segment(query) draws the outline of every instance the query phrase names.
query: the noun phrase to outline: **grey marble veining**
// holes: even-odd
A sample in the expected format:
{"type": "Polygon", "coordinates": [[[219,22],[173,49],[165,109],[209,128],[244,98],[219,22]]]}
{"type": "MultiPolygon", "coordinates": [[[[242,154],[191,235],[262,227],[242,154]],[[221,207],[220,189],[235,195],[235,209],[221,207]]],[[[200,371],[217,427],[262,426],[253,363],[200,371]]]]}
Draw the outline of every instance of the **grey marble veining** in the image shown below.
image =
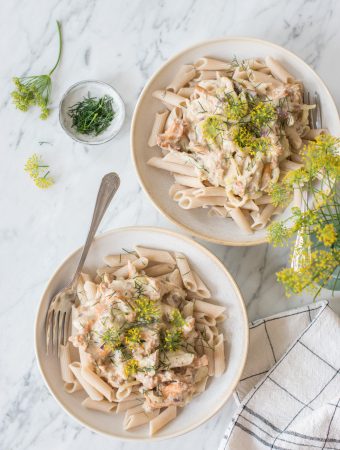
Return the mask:
{"type": "MultiPolygon", "coordinates": [[[[102,231],[113,227],[140,224],[175,228],[157,212],[142,192],[135,177],[129,154],[129,128],[135,102],[148,77],[169,57],[183,48],[205,39],[227,35],[246,35],[268,39],[295,52],[312,66],[323,78],[339,106],[340,100],[338,47],[340,36],[340,3],[334,0],[250,0],[242,2],[235,0],[150,0],[146,1],[92,0],[19,0],[0,3],[0,61],[0,134],[1,163],[0,170],[0,252],[1,256],[0,349],[0,450],[93,449],[140,450],[215,449],[232,414],[233,406],[232,400],[212,419],[196,430],[182,437],[155,444],[134,444],[117,441],[97,435],[82,427],[62,411],[45,388],[35,362],[33,346],[33,322],[39,298],[50,275],[67,254],[83,242],[100,178],[112,168],[121,175],[122,185],[101,226],[102,231]],[[74,82],[90,78],[111,82],[123,96],[127,107],[127,120],[122,131],[114,141],[99,147],[89,147],[71,141],[58,125],[57,106],[62,93],[74,82]],[[61,20],[63,25],[64,49],[62,61],[54,76],[52,114],[46,122],[39,121],[37,110],[24,114],[14,109],[8,97],[12,89],[11,77],[26,74],[44,73],[54,64],[57,49],[55,19],[61,20]],[[23,169],[26,159],[34,152],[40,153],[49,164],[56,179],[56,186],[46,191],[37,190],[23,169]]],[[[252,248],[232,248],[206,244],[225,264],[240,285],[251,320],[311,301],[308,297],[286,299],[281,288],[275,280],[275,272],[287,261],[287,251],[271,249],[265,245],[252,248]]],[[[340,296],[330,301],[340,312],[340,296]]]]}

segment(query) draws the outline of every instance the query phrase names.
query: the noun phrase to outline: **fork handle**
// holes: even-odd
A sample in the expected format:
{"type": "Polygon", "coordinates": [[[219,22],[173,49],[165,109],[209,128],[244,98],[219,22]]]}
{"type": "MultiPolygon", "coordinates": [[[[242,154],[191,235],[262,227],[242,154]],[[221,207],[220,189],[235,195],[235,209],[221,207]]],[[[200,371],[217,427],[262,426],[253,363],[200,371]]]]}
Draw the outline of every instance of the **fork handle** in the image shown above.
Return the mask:
{"type": "Polygon", "coordinates": [[[120,179],[117,174],[112,172],[105,175],[102,179],[100,187],[98,192],[94,210],[90,227],[85,244],[83,248],[81,256],[74,276],[71,283],[71,287],[75,288],[80,274],[84,265],[89,250],[100,223],[113,197],[117,191],[119,187],[120,183],[120,179]]]}

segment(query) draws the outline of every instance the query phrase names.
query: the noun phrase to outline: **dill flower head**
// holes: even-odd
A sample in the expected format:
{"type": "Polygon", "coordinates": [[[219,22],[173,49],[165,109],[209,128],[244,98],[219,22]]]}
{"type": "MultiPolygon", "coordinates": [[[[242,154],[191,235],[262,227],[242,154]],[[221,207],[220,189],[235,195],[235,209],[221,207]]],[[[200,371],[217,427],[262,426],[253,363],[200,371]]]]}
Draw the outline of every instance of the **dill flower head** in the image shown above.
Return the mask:
{"type": "Polygon", "coordinates": [[[125,337],[125,341],[126,345],[130,348],[134,348],[135,347],[139,344],[141,343],[141,332],[139,328],[137,327],[132,327],[134,328],[130,328],[126,333],[125,337]]]}
{"type": "Polygon", "coordinates": [[[35,153],[28,158],[24,167],[24,170],[33,178],[35,178],[39,176],[40,171],[42,167],[49,167],[43,164],[41,156],[35,153]]]}
{"type": "Polygon", "coordinates": [[[52,177],[48,176],[49,172],[48,172],[43,176],[34,178],[34,182],[36,186],[42,189],[46,189],[53,185],[54,184],[54,180],[52,177]]]}
{"type": "Polygon", "coordinates": [[[144,323],[148,324],[156,322],[159,318],[160,314],[160,310],[156,302],[145,296],[141,296],[135,300],[135,307],[137,319],[138,322],[144,323]]]}
{"type": "Polygon", "coordinates": [[[12,78],[17,89],[10,94],[16,107],[22,111],[27,111],[29,107],[35,105],[41,108],[40,118],[44,120],[48,117],[49,113],[47,106],[49,102],[52,81],[49,75],[42,75],[38,76],[34,76],[18,78],[12,78]]]}
{"type": "Polygon", "coordinates": [[[319,241],[323,243],[324,246],[329,247],[333,245],[337,240],[337,233],[333,224],[329,223],[330,224],[323,225],[319,224],[314,228],[316,233],[316,236],[319,241]]]}
{"type": "Polygon", "coordinates": [[[213,116],[208,116],[202,123],[201,127],[204,139],[209,142],[216,142],[218,137],[221,136],[224,131],[226,131],[226,127],[221,116],[215,115],[211,115],[213,116]]]}
{"type": "Polygon", "coordinates": [[[224,108],[224,113],[226,117],[229,121],[236,122],[246,116],[248,112],[248,104],[245,96],[242,93],[238,96],[236,96],[231,94],[227,94],[225,101],[224,108]]]}
{"type": "Polygon", "coordinates": [[[51,75],[55,70],[58,65],[60,60],[62,47],[61,26],[59,22],[57,22],[58,33],[59,37],[59,49],[58,58],[52,70],[47,74],[35,76],[21,77],[14,77],[13,81],[16,89],[11,94],[14,105],[21,111],[27,111],[32,106],[38,106],[41,111],[40,118],[44,120],[48,117],[49,113],[48,106],[49,103],[52,85],[51,75]]]}
{"type": "Polygon", "coordinates": [[[176,308],[172,313],[170,318],[170,322],[174,327],[179,328],[183,327],[185,324],[185,320],[182,316],[180,311],[176,308]]]}
{"type": "Polygon", "coordinates": [[[128,377],[136,374],[138,370],[139,366],[138,361],[134,359],[131,359],[127,361],[124,368],[125,375],[128,377]]]}
{"type": "Polygon", "coordinates": [[[164,333],[162,337],[162,346],[165,351],[176,351],[180,346],[182,341],[183,335],[182,331],[179,329],[169,329],[164,332],[164,333]]]}
{"type": "Polygon", "coordinates": [[[236,127],[233,131],[233,141],[242,149],[246,148],[250,148],[254,139],[253,135],[246,126],[238,126],[240,127],[236,127]]]}
{"type": "Polygon", "coordinates": [[[329,279],[339,263],[340,257],[340,250],[335,249],[331,251],[321,250],[316,250],[311,253],[310,259],[310,263],[297,270],[290,268],[286,268],[277,273],[277,279],[284,285],[286,293],[288,297],[292,294],[297,294],[301,292],[305,289],[312,291],[316,289],[319,290],[318,285],[324,285],[329,279]]]}
{"type": "Polygon", "coordinates": [[[286,225],[282,222],[276,221],[278,222],[273,222],[268,226],[267,230],[267,234],[269,242],[275,247],[279,246],[282,247],[285,243],[287,239],[291,236],[290,229],[286,227],[286,225]]]}
{"type": "Polygon", "coordinates": [[[274,206],[285,206],[289,201],[292,194],[292,188],[284,183],[275,183],[270,185],[269,190],[269,194],[272,200],[274,206]]]}
{"type": "Polygon", "coordinates": [[[49,187],[54,184],[54,180],[50,175],[49,177],[48,165],[44,164],[40,155],[33,154],[26,162],[24,169],[30,176],[33,180],[37,187],[44,189],[49,187]]]}
{"type": "Polygon", "coordinates": [[[101,336],[101,341],[103,342],[105,350],[106,349],[112,351],[116,350],[121,345],[121,341],[118,330],[114,327],[109,327],[111,328],[106,329],[102,335],[101,336]]]}
{"type": "Polygon", "coordinates": [[[296,187],[302,186],[310,180],[310,174],[303,168],[299,168],[299,169],[288,172],[285,176],[283,180],[283,181],[287,186],[296,187]]]}
{"type": "Polygon", "coordinates": [[[329,178],[339,178],[340,174],[340,138],[325,134],[326,135],[320,135],[316,137],[315,141],[310,141],[304,151],[304,160],[307,172],[308,171],[314,179],[319,172],[326,172],[329,178]]]}
{"type": "Polygon", "coordinates": [[[261,128],[263,126],[267,125],[272,121],[275,119],[276,113],[274,106],[271,103],[267,102],[259,102],[252,110],[250,113],[250,120],[253,125],[257,128],[261,128]]]}

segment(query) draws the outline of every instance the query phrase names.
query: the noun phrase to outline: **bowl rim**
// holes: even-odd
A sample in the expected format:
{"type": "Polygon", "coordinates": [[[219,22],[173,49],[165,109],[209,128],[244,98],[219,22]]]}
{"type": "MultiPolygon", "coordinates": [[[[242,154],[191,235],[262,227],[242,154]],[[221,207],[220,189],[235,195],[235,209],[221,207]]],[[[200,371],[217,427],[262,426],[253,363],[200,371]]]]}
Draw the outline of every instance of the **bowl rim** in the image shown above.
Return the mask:
{"type": "Polygon", "coordinates": [[[248,36],[242,36],[233,35],[223,37],[210,39],[201,41],[193,45],[187,47],[176,53],[165,61],[154,73],[148,80],[141,92],[134,109],[131,125],[130,136],[131,158],[140,184],[144,192],[159,212],[174,224],[191,235],[212,243],[238,247],[254,246],[267,243],[269,239],[265,236],[256,240],[246,240],[238,242],[225,239],[215,238],[204,233],[195,230],[179,221],[170,214],[165,211],[161,205],[156,202],[144,182],[141,175],[137,158],[137,152],[135,149],[135,131],[137,120],[137,113],[149,87],[157,77],[161,71],[187,52],[194,50],[205,45],[236,40],[245,41],[249,41],[253,43],[264,44],[283,51],[295,60],[297,60],[304,65],[307,70],[311,70],[320,84],[324,87],[328,100],[337,112],[337,106],[327,86],[315,70],[301,58],[293,52],[279,45],[267,40],[248,36]]]}
{"type": "Polygon", "coordinates": [[[99,80],[90,79],[86,79],[77,82],[71,85],[64,93],[59,103],[58,110],[59,108],[58,116],[60,125],[66,134],[75,141],[82,144],[89,145],[100,145],[108,142],[112,140],[121,130],[123,126],[125,121],[126,111],[124,102],[119,92],[110,84],[106,82],[99,80]],[[62,118],[62,107],[63,103],[72,90],[78,86],[88,84],[93,83],[103,85],[103,86],[112,90],[119,99],[121,103],[121,110],[122,116],[121,125],[115,133],[111,133],[106,139],[97,141],[89,141],[76,137],[76,135],[70,132],[70,130],[66,127],[62,118]]]}
{"type": "Polygon", "coordinates": [[[94,426],[84,422],[80,417],[70,412],[58,397],[57,392],[53,390],[49,383],[41,364],[38,348],[38,338],[39,316],[40,316],[44,298],[47,294],[50,288],[52,282],[62,268],[82,247],[80,247],[68,254],[58,266],[50,277],[43,292],[40,297],[35,313],[34,330],[34,349],[38,367],[41,375],[48,390],[59,405],[67,414],[83,426],[99,434],[115,439],[132,442],[141,441],[158,441],[170,439],[179,436],[183,435],[195,429],[213,417],[224,406],[231,396],[242,375],[248,353],[249,341],[249,335],[248,318],[245,303],[239,287],[233,277],[228,270],[216,255],[202,245],[191,238],[180,233],[165,228],[150,226],[126,226],[128,227],[113,228],[95,237],[94,241],[102,239],[109,235],[121,232],[133,232],[138,231],[155,232],[172,236],[185,241],[207,255],[220,267],[229,280],[239,301],[244,324],[243,328],[244,338],[244,345],[242,349],[242,355],[238,372],[233,381],[229,386],[223,398],[213,410],[203,419],[191,426],[184,428],[178,432],[174,432],[168,436],[126,437],[116,436],[98,429],[94,426]]]}

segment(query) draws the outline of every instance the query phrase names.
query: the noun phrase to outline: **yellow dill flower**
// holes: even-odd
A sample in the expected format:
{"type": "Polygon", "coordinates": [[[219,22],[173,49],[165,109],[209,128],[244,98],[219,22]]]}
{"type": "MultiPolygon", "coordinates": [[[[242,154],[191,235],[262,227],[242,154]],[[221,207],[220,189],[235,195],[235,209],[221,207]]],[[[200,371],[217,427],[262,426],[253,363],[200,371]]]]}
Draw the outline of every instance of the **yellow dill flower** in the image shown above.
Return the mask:
{"type": "Polygon", "coordinates": [[[34,178],[34,182],[36,186],[42,189],[46,189],[53,185],[54,184],[54,180],[52,177],[48,176],[49,172],[48,172],[42,177],[38,177],[34,178]]]}
{"type": "Polygon", "coordinates": [[[335,243],[337,239],[337,233],[333,224],[327,224],[322,226],[319,224],[315,227],[316,235],[317,239],[321,242],[326,246],[329,247],[335,243]]]}
{"type": "Polygon", "coordinates": [[[269,242],[275,247],[279,246],[282,247],[288,238],[291,236],[290,229],[286,227],[284,223],[282,222],[273,222],[268,226],[267,230],[267,234],[269,242]]]}
{"type": "Polygon", "coordinates": [[[292,193],[292,188],[284,183],[274,183],[269,186],[269,194],[271,197],[274,206],[285,206],[290,200],[292,193]]]}
{"type": "Polygon", "coordinates": [[[108,350],[113,351],[117,349],[117,348],[121,346],[121,341],[120,336],[118,331],[116,327],[111,327],[107,329],[106,329],[100,337],[105,349],[108,350]]]}
{"type": "Polygon", "coordinates": [[[314,179],[319,172],[326,172],[330,179],[340,177],[340,139],[330,135],[319,135],[305,147],[303,156],[306,169],[314,179]]]}
{"type": "Polygon", "coordinates": [[[310,174],[303,168],[299,168],[299,169],[288,172],[283,179],[283,183],[284,183],[288,186],[295,187],[302,186],[310,180],[310,174]]]}
{"type": "Polygon", "coordinates": [[[250,148],[254,139],[253,135],[246,126],[240,126],[235,128],[234,127],[232,138],[233,136],[233,140],[241,149],[246,148],[250,148]]]}
{"type": "Polygon", "coordinates": [[[171,313],[170,322],[174,327],[180,328],[184,326],[185,324],[185,320],[182,316],[179,310],[177,308],[171,313]]]}
{"type": "Polygon", "coordinates": [[[141,296],[135,300],[135,308],[138,322],[149,324],[155,322],[159,319],[160,313],[159,307],[156,302],[145,296],[141,296]]]}
{"type": "Polygon", "coordinates": [[[138,361],[134,359],[130,359],[130,360],[126,362],[124,369],[125,374],[127,377],[135,375],[137,373],[139,366],[138,361]]]}
{"type": "Polygon", "coordinates": [[[126,333],[125,337],[125,341],[126,345],[130,348],[134,348],[135,347],[139,344],[141,343],[141,332],[139,328],[137,327],[133,327],[135,328],[130,328],[126,333]]]}
{"type": "Polygon", "coordinates": [[[37,187],[44,189],[49,187],[54,184],[54,179],[48,175],[51,173],[47,170],[49,166],[43,163],[41,156],[34,153],[26,162],[24,169],[30,176],[33,180],[37,187]]]}
{"type": "Polygon", "coordinates": [[[225,101],[224,109],[224,113],[226,117],[229,121],[236,122],[246,116],[248,112],[248,104],[245,95],[241,93],[239,96],[232,94],[227,94],[225,101]]]}
{"type": "Polygon", "coordinates": [[[41,156],[35,153],[36,154],[34,154],[28,158],[24,167],[24,170],[29,173],[29,175],[33,178],[37,178],[43,169],[48,168],[48,165],[44,165],[41,156]]]}
{"type": "Polygon", "coordinates": [[[260,128],[268,124],[275,119],[276,113],[274,106],[271,103],[267,102],[259,102],[252,110],[250,113],[250,121],[256,128],[260,128]]]}
{"type": "Polygon", "coordinates": [[[320,250],[316,250],[311,253],[310,262],[297,271],[291,268],[286,268],[277,273],[277,279],[284,285],[286,293],[288,297],[292,294],[297,294],[301,292],[305,289],[311,291],[319,289],[319,285],[324,285],[329,279],[336,268],[339,264],[340,256],[340,250],[335,249],[331,251],[320,250]]]}
{"type": "Polygon", "coordinates": [[[182,330],[178,329],[169,329],[164,332],[164,333],[161,340],[162,346],[165,351],[176,351],[180,346],[182,341],[183,335],[183,334],[182,330]]]}
{"type": "Polygon", "coordinates": [[[52,84],[51,76],[60,62],[62,47],[61,25],[57,21],[57,26],[59,38],[59,52],[57,61],[49,73],[44,75],[21,77],[22,78],[14,77],[13,80],[16,90],[11,93],[13,102],[17,109],[22,111],[26,111],[33,105],[39,106],[41,110],[40,119],[46,119],[49,114],[48,106],[50,99],[52,84]]]}
{"type": "Polygon", "coordinates": [[[218,138],[222,136],[223,132],[225,132],[227,129],[222,117],[217,115],[211,115],[213,116],[209,116],[202,122],[201,127],[203,135],[204,138],[209,142],[216,142],[218,138]]]}
{"type": "Polygon", "coordinates": [[[330,200],[334,197],[334,192],[327,193],[323,191],[319,191],[314,193],[314,208],[317,209],[323,208],[327,203],[330,200]]]}

